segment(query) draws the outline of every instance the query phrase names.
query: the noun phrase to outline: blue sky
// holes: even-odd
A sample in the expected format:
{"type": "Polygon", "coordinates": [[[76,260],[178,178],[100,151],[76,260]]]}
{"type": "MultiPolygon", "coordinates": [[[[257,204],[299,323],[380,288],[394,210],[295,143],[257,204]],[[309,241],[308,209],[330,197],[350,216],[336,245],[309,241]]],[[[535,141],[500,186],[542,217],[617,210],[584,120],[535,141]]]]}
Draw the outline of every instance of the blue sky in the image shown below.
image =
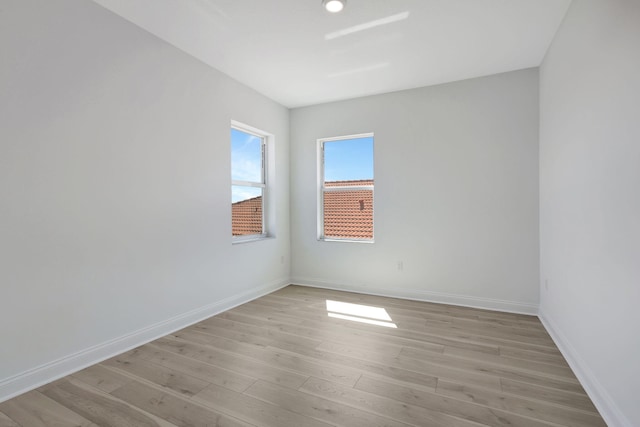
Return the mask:
{"type": "Polygon", "coordinates": [[[373,179],[373,137],[366,137],[354,139],[334,141],[325,141],[324,146],[325,168],[324,173],[325,181],[359,180],[368,179],[373,179]]]}
{"type": "MultiPolygon", "coordinates": [[[[232,180],[261,182],[261,167],[262,159],[261,138],[233,128],[231,130],[231,152],[232,180]]],[[[243,200],[259,196],[263,193],[261,188],[232,186],[232,203],[243,200]]]]}
{"type": "MultiPolygon", "coordinates": [[[[358,180],[373,179],[373,137],[333,141],[324,142],[325,169],[324,173],[326,181],[358,180]]],[[[232,180],[261,182],[261,138],[236,129],[231,128],[231,150],[232,180]]],[[[260,196],[263,191],[259,188],[240,186],[232,186],[232,203],[242,200],[260,196]]]]}

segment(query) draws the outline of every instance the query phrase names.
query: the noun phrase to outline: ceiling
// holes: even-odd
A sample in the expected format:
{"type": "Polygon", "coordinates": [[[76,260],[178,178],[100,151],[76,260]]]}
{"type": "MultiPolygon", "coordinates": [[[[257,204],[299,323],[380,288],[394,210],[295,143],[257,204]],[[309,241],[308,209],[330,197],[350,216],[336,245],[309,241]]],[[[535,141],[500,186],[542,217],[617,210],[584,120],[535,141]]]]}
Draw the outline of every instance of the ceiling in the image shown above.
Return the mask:
{"type": "Polygon", "coordinates": [[[539,66],[572,0],[349,0],[343,12],[332,15],[321,8],[321,0],[93,0],[99,4],[259,92],[289,108],[437,84],[509,71],[539,66]]]}

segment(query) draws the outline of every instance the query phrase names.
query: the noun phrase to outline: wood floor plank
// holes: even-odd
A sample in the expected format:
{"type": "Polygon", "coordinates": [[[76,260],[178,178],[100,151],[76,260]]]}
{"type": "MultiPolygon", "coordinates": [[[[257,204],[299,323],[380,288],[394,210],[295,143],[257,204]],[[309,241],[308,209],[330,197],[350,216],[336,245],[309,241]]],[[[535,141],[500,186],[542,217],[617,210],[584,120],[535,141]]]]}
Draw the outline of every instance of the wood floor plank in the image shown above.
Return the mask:
{"type": "MultiPolygon", "coordinates": [[[[314,343],[327,339],[332,335],[325,329],[317,329],[299,326],[299,319],[293,318],[289,318],[289,320],[279,321],[265,312],[255,312],[251,313],[236,309],[222,314],[218,316],[219,318],[243,324],[252,329],[257,326],[284,333],[307,338],[314,340],[318,340],[314,343]]],[[[256,329],[255,333],[260,335],[260,329],[256,329]]]]}
{"type": "Polygon", "coordinates": [[[464,313],[453,313],[445,311],[439,311],[425,310],[425,307],[417,308],[398,304],[381,302],[378,304],[375,302],[366,301],[362,298],[344,298],[336,295],[336,297],[319,299],[313,304],[308,304],[304,307],[300,306],[292,307],[281,309],[276,309],[276,312],[308,312],[318,314],[327,310],[327,300],[332,301],[338,300],[341,302],[345,302],[358,305],[364,305],[382,308],[388,312],[406,319],[423,320],[431,320],[435,323],[441,322],[450,324],[453,317],[462,319],[477,320],[477,316],[464,313]]]}
{"type": "Polygon", "coordinates": [[[326,427],[331,425],[288,410],[284,408],[264,402],[260,400],[240,393],[236,393],[222,387],[212,385],[193,397],[194,400],[215,409],[240,419],[260,426],[269,427],[326,427]]]}
{"type": "Polygon", "coordinates": [[[186,374],[171,368],[148,361],[143,361],[126,358],[115,358],[103,363],[106,366],[114,367],[140,378],[143,378],[158,385],[178,392],[187,396],[193,396],[210,384],[209,382],[195,376],[186,374]]]}
{"type": "MultiPolygon", "coordinates": [[[[307,377],[313,375],[343,384],[352,385],[356,382],[360,375],[358,371],[349,366],[340,366],[336,364],[327,365],[322,363],[322,360],[315,360],[309,357],[300,357],[304,354],[298,354],[286,351],[281,348],[253,346],[249,347],[243,343],[235,344],[227,340],[220,342],[224,345],[227,344],[226,351],[234,351],[231,347],[236,347],[239,357],[252,359],[258,364],[275,367],[281,372],[287,371],[295,374],[307,377]]],[[[298,348],[308,348],[305,346],[299,347],[288,344],[282,344],[282,347],[298,348]]],[[[213,346],[217,345],[218,341],[214,341],[209,345],[213,346]]],[[[298,381],[294,379],[288,379],[291,381],[298,381]]]]}
{"type": "Polygon", "coordinates": [[[0,427],[20,427],[16,422],[11,419],[5,414],[1,412],[0,413],[0,427]]]}
{"type": "MultiPolygon", "coordinates": [[[[567,364],[546,363],[536,360],[532,360],[528,358],[512,357],[501,355],[489,355],[451,347],[445,347],[443,354],[458,358],[471,359],[487,363],[495,364],[522,370],[537,372],[543,374],[564,378],[575,379],[573,372],[567,364]]],[[[411,350],[413,354],[416,351],[411,350]]]]}
{"type": "Polygon", "coordinates": [[[380,342],[373,342],[367,346],[361,345],[352,342],[348,344],[328,341],[323,341],[320,345],[316,347],[316,350],[331,352],[341,352],[348,356],[361,359],[367,359],[373,356],[379,356],[385,358],[384,359],[397,357],[400,353],[403,347],[395,345],[390,345],[380,342]]]}
{"type": "MultiPolygon", "coordinates": [[[[471,321],[465,319],[461,320],[453,320],[449,326],[453,328],[463,328],[464,330],[473,331],[483,335],[487,335],[514,340],[521,340],[527,342],[535,342],[553,346],[553,342],[546,332],[536,329],[525,328],[509,326],[505,326],[491,322],[471,321]]],[[[448,327],[445,323],[443,327],[448,327]]]]}
{"type": "MultiPolygon", "coordinates": [[[[422,326],[427,321],[434,325],[441,324],[444,326],[451,325],[452,321],[450,316],[443,315],[439,315],[422,311],[412,310],[397,307],[369,305],[365,304],[350,302],[342,300],[341,301],[327,300],[305,307],[305,313],[317,316],[327,316],[331,311],[327,303],[336,302],[341,304],[348,303],[342,309],[347,311],[340,313],[350,315],[357,315],[361,309],[367,310],[372,308],[388,315],[392,322],[404,328],[414,328],[422,326]]],[[[475,324],[478,321],[471,321],[475,324]]]]}
{"type": "Polygon", "coordinates": [[[577,381],[572,371],[567,367],[560,367],[528,361],[523,361],[518,359],[506,358],[500,356],[480,354],[473,352],[468,352],[453,348],[445,348],[444,354],[435,354],[414,349],[408,348],[403,348],[399,354],[399,358],[406,357],[421,360],[427,360],[433,363],[445,364],[460,369],[476,372],[491,373],[497,376],[504,377],[526,375],[542,376],[548,378],[563,380],[575,384],[577,381]]]}
{"type": "MultiPolygon", "coordinates": [[[[384,309],[401,329],[419,329],[425,326],[457,330],[463,327],[466,332],[473,332],[479,335],[524,342],[529,344],[536,343],[543,345],[552,345],[551,339],[544,329],[527,327],[517,323],[513,326],[508,326],[494,322],[483,320],[464,318],[453,318],[449,315],[442,313],[433,313],[428,311],[395,307],[391,308],[386,304],[384,309]]],[[[322,304],[307,309],[307,314],[323,317],[327,315],[327,308],[322,304]]],[[[239,306],[238,310],[255,310],[255,307],[249,306],[245,308],[239,306]]],[[[279,310],[285,313],[286,310],[279,310]]]]}
{"type": "MultiPolygon", "coordinates": [[[[292,346],[282,345],[276,348],[266,347],[266,349],[276,351],[285,351],[310,358],[318,363],[328,363],[332,366],[338,366],[347,367],[370,373],[372,375],[382,375],[390,380],[407,381],[413,381],[424,386],[435,388],[436,382],[436,377],[413,372],[396,368],[379,363],[369,362],[350,357],[346,357],[303,347],[303,348],[292,346]]],[[[215,347],[223,349],[229,352],[235,352],[240,356],[253,355],[263,362],[261,354],[256,353],[256,346],[242,342],[238,342],[225,338],[215,336],[211,336],[214,340],[209,344],[215,347]]]]}
{"type": "MultiPolygon", "coordinates": [[[[246,304],[253,304],[262,306],[271,310],[286,309],[291,307],[288,300],[283,300],[275,299],[275,300],[267,298],[259,298],[246,304]]],[[[303,306],[303,302],[301,299],[295,307],[299,307],[303,306]]]]}
{"type": "Polygon", "coordinates": [[[261,424],[251,424],[221,413],[193,402],[185,397],[179,397],[137,381],[133,381],[111,393],[115,396],[130,403],[133,405],[168,421],[179,427],[247,427],[259,426],[261,424]]]}
{"type": "Polygon", "coordinates": [[[104,364],[117,359],[125,359],[130,360],[143,361],[147,359],[150,355],[150,354],[146,349],[144,345],[138,347],[115,356],[102,362],[104,364]]]}
{"type": "Polygon", "coordinates": [[[558,350],[553,343],[550,338],[543,338],[529,337],[505,333],[488,329],[476,328],[471,329],[463,326],[455,325],[431,324],[427,322],[419,329],[409,330],[394,330],[393,332],[385,331],[387,333],[421,340],[431,336],[437,336],[474,343],[481,343],[496,346],[502,346],[535,351],[552,354],[558,354],[558,350]]]}
{"type": "Polygon", "coordinates": [[[473,404],[461,400],[453,399],[430,392],[396,384],[386,383],[382,381],[363,376],[356,385],[357,389],[406,403],[425,408],[429,410],[450,415],[492,427],[508,427],[512,426],[529,427],[548,427],[547,423],[501,410],[473,404]]]}
{"type": "Polygon", "coordinates": [[[309,376],[314,376],[347,385],[353,386],[361,375],[359,371],[350,366],[340,366],[336,364],[326,364],[308,357],[302,357],[298,354],[291,353],[277,349],[268,349],[261,352],[261,359],[268,363],[273,363],[296,372],[309,376]]]}
{"type": "Polygon", "coordinates": [[[349,302],[380,306],[385,307],[390,305],[397,304],[402,307],[415,307],[421,309],[428,306],[433,312],[452,312],[469,313],[470,317],[476,318],[477,314],[470,311],[463,307],[459,307],[443,304],[439,304],[409,300],[373,295],[343,291],[302,286],[294,284],[271,293],[269,297],[291,298],[295,300],[303,299],[307,304],[311,301],[321,302],[327,299],[336,299],[349,302]]]}
{"type": "MultiPolygon", "coordinates": [[[[414,383],[424,387],[435,389],[437,381],[437,376],[427,372],[419,372],[391,365],[385,362],[392,359],[387,358],[384,362],[376,361],[377,356],[371,356],[371,360],[356,358],[346,355],[304,348],[298,348],[291,346],[287,349],[283,348],[278,349],[280,351],[303,356],[310,359],[329,366],[345,366],[353,369],[360,373],[367,373],[373,376],[379,376],[391,379],[397,381],[404,381],[414,383]]],[[[490,380],[490,386],[499,387],[499,381],[495,380],[490,380]]],[[[332,379],[324,377],[325,380],[333,381],[332,379]]]]}
{"type": "MultiPolygon", "coordinates": [[[[464,378],[466,374],[463,373],[484,374],[493,378],[502,378],[525,382],[538,385],[549,386],[561,390],[579,393],[584,391],[577,379],[573,378],[563,378],[515,369],[511,367],[507,366],[494,365],[461,358],[447,358],[446,356],[439,359],[437,353],[427,360],[420,360],[407,357],[401,354],[397,359],[405,363],[413,363],[415,366],[414,370],[419,370],[423,364],[425,369],[433,364],[444,367],[457,370],[461,372],[458,376],[464,378]]],[[[452,375],[448,374],[448,379],[454,379],[452,375]]],[[[476,385],[483,386],[482,384],[474,384],[476,385]]],[[[467,380],[467,384],[474,385],[469,383],[467,380]]]]}
{"type": "MultiPolygon", "coordinates": [[[[329,328],[315,328],[300,326],[299,321],[299,317],[283,314],[279,315],[272,314],[267,311],[263,312],[241,308],[237,308],[218,316],[218,317],[254,326],[265,327],[282,332],[317,340],[329,339],[336,331],[329,328]]],[[[325,311],[322,317],[328,316],[325,311]]],[[[310,318],[308,312],[306,318],[310,318]]],[[[420,328],[420,325],[415,326],[420,328]]]]}
{"type": "Polygon", "coordinates": [[[560,408],[556,405],[547,404],[491,390],[471,387],[440,380],[437,387],[436,393],[485,406],[525,416],[550,422],[569,427],[607,427],[602,418],[595,414],[566,408],[560,408]]]}
{"type": "MultiPolygon", "coordinates": [[[[335,325],[345,321],[337,319],[332,320],[325,317],[319,318],[317,322],[313,322],[306,320],[301,325],[300,318],[290,314],[279,314],[269,313],[262,316],[258,313],[241,310],[245,317],[254,316],[257,320],[271,324],[277,322],[278,327],[288,328],[287,331],[291,333],[296,333],[301,332],[306,336],[313,336],[314,339],[353,343],[360,342],[365,346],[374,345],[381,342],[381,334],[374,330],[359,328],[355,329],[349,328],[336,328],[335,325]],[[321,320],[327,320],[323,323],[321,320]]],[[[392,336],[384,336],[386,343],[394,345],[415,347],[423,350],[441,352],[443,351],[444,345],[440,343],[434,343],[423,340],[421,341],[392,336]]],[[[483,350],[496,355],[499,351],[498,347],[478,346],[483,350]]],[[[309,319],[312,317],[307,313],[304,318],[309,319]]]]}
{"type": "Polygon", "coordinates": [[[214,335],[214,331],[204,332],[200,330],[193,330],[191,327],[167,336],[168,338],[172,338],[197,344],[209,345],[221,350],[242,355],[247,355],[252,354],[257,350],[270,348],[269,344],[259,344],[227,338],[224,334],[214,335]],[[198,341],[192,341],[182,333],[186,332],[198,334],[198,341]]]}
{"type": "Polygon", "coordinates": [[[348,405],[402,422],[414,426],[464,427],[477,427],[482,424],[477,423],[420,407],[359,390],[354,388],[349,388],[333,383],[312,377],[299,390],[323,398],[348,405]]]}
{"type": "MultiPolygon", "coordinates": [[[[275,341],[270,339],[249,333],[232,330],[223,327],[219,327],[198,323],[187,328],[192,331],[207,334],[213,336],[225,338],[240,343],[254,345],[252,346],[267,347],[269,346],[275,341]]],[[[318,343],[314,344],[318,346],[318,343]]]]}
{"type": "MultiPolygon", "coordinates": [[[[245,334],[238,335],[222,329],[217,328],[207,327],[206,331],[202,329],[197,324],[191,327],[173,334],[171,336],[182,339],[186,334],[192,333],[199,334],[195,337],[198,342],[208,344],[230,352],[235,352],[241,354],[251,354],[258,348],[266,348],[271,347],[287,350],[298,347],[287,344],[282,344],[275,340],[271,340],[245,334]]],[[[387,339],[383,340],[379,337],[370,336],[362,334],[342,334],[338,327],[338,331],[334,334],[330,335],[330,339],[334,342],[341,343],[350,343],[371,350],[376,349],[380,345],[390,344],[394,346],[398,346],[407,345],[427,351],[443,352],[444,346],[421,342],[401,339],[402,340],[387,339]]],[[[184,339],[188,341],[189,337],[184,339]]]]}
{"type": "MultiPolygon", "coordinates": [[[[389,357],[372,353],[363,356],[362,360],[349,357],[350,350],[345,346],[333,345],[333,352],[297,350],[332,363],[341,364],[349,364],[366,372],[374,372],[374,369],[366,369],[367,366],[377,368],[375,372],[380,375],[389,375],[390,371],[394,378],[405,381],[414,382],[423,374],[435,379],[441,377],[489,388],[500,389],[500,383],[498,377],[487,375],[482,372],[465,371],[458,368],[452,368],[444,364],[432,363],[428,360],[421,360],[404,357],[389,357]],[[401,377],[393,374],[394,371],[407,373],[401,377]]],[[[439,354],[433,353],[434,357],[439,354]]]]}
{"type": "Polygon", "coordinates": [[[258,335],[269,339],[273,339],[288,344],[302,345],[310,347],[314,347],[320,344],[320,340],[311,339],[295,335],[278,331],[264,327],[257,327],[252,325],[248,325],[238,322],[232,321],[216,316],[201,322],[201,324],[215,326],[240,332],[254,335],[258,335]]]}
{"type": "Polygon", "coordinates": [[[44,391],[47,397],[70,409],[76,413],[100,426],[123,427],[176,427],[175,425],[152,415],[108,394],[92,388],[76,380],[70,379],[44,391]]]}
{"type": "Polygon", "coordinates": [[[500,344],[504,344],[504,341],[499,341],[495,340],[491,343],[475,335],[461,334],[455,334],[440,328],[422,326],[418,329],[398,329],[391,331],[386,328],[375,328],[369,325],[342,319],[327,319],[323,317],[310,320],[304,319],[300,325],[313,327],[319,325],[330,328],[338,325],[346,330],[358,330],[371,336],[382,337],[388,340],[394,340],[398,338],[419,343],[427,342],[433,344],[447,345],[480,351],[485,351],[490,354],[498,354],[500,344]]]}
{"type": "Polygon", "coordinates": [[[425,328],[425,332],[439,333],[471,340],[473,341],[478,340],[496,345],[524,349],[532,349],[537,351],[546,352],[557,354],[557,350],[553,342],[550,337],[544,337],[525,334],[508,333],[489,328],[477,327],[471,328],[454,324],[449,326],[440,324],[436,325],[432,325],[427,322],[425,328]]]}
{"type": "Polygon", "coordinates": [[[0,427],[20,427],[16,422],[11,419],[6,415],[4,413],[0,412],[0,427]]]}
{"type": "MultiPolygon", "coordinates": [[[[141,353],[143,351],[147,353],[147,361],[201,380],[213,384],[217,384],[238,392],[245,391],[256,379],[247,375],[241,374],[174,353],[162,349],[152,344],[148,344],[140,348],[141,353]]],[[[116,362],[117,363],[111,366],[116,366],[120,363],[116,362]]]]}
{"type": "Polygon", "coordinates": [[[436,313],[443,313],[455,318],[462,318],[477,319],[481,316],[496,319],[514,320],[525,322],[539,323],[539,320],[534,316],[485,310],[444,304],[402,299],[364,294],[294,285],[290,285],[271,294],[267,297],[287,297],[297,299],[303,296],[308,303],[311,298],[316,298],[316,301],[320,301],[330,298],[334,299],[337,298],[345,301],[387,307],[413,308],[419,311],[426,311],[436,313]]]}
{"type": "Polygon", "coordinates": [[[513,318],[505,319],[507,318],[497,318],[491,315],[491,312],[487,313],[483,311],[478,313],[478,320],[481,322],[486,322],[490,323],[499,324],[505,326],[524,328],[532,329],[541,331],[546,332],[543,325],[536,316],[527,315],[523,317],[513,318]]]}
{"type": "Polygon", "coordinates": [[[243,393],[266,402],[289,410],[311,418],[338,426],[351,427],[407,427],[407,424],[396,421],[350,406],[283,387],[263,381],[258,381],[243,393]]]}
{"type": "Polygon", "coordinates": [[[466,427],[604,427],[605,423],[537,317],[292,285],[205,320],[0,404],[0,427],[78,426],[235,427],[409,426],[466,427]],[[390,317],[395,329],[329,316],[327,300],[345,304],[330,304],[329,309],[339,312],[371,307],[390,317]]]}
{"type": "MultiPolygon", "coordinates": [[[[426,320],[433,323],[458,324],[469,327],[473,327],[477,326],[485,328],[506,331],[510,333],[522,333],[528,335],[542,336],[547,337],[546,332],[539,321],[523,321],[519,319],[508,320],[502,317],[496,318],[487,313],[480,316],[477,314],[482,310],[466,309],[467,312],[471,311],[474,313],[460,318],[452,314],[451,310],[445,311],[437,311],[428,306],[431,309],[425,310],[425,304],[420,307],[412,307],[407,305],[406,300],[398,303],[389,299],[385,299],[380,302],[379,306],[390,314],[394,321],[401,319],[426,320]]],[[[316,303],[311,305],[306,305],[305,310],[311,310],[322,311],[326,310],[325,303],[326,299],[318,299],[316,303]]],[[[343,293],[340,299],[348,302],[362,304],[369,301],[364,301],[366,297],[360,297],[357,299],[343,297],[348,293],[343,293]]],[[[285,307],[280,310],[286,310],[285,307]]]]}
{"type": "MultiPolygon", "coordinates": [[[[383,339],[390,343],[430,350],[441,351],[442,346],[446,345],[494,354],[499,354],[499,347],[495,345],[489,345],[478,340],[472,341],[467,338],[461,339],[455,339],[439,331],[435,334],[425,332],[425,328],[419,328],[419,335],[408,330],[395,334],[385,330],[367,325],[346,320],[330,318],[325,315],[320,316],[308,313],[304,313],[303,320],[290,314],[274,314],[268,317],[280,319],[288,317],[299,326],[314,330],[328,331],[335,334],[337,329],[340,335],[362,337],[379,341],[383,339]],[[337,324],[340,328],[336,328],[337,324]]],[[[336,341],[335,337],[329,339],[336,341]]]]}
{"type": "Polygon", "coordinates": [[[130,378],[108,369],[100,365],[94,365],[73,374],[72,377],[101,390],[107,393],[109,393],[132,380],[130,378]]]}
{"type": "Polygon", "coordinates": [[[570,367],[560,353],[554,354],[543,354],[539,352],[520,349],[516,349],[507,347],[499,347],[499,355],[501,356],[514,358],[542,363],[552,364],[557,366],[570,367]]]}
{"type": "Polygon", "coordinates": [[[584,391],[576,393],[549,387],[542,386],[519,381],[505,379],[501,379],[502,391],[524,397],[532,400],[536,400],[591,412],[597,414],[598,412],[594,405],[584,391]]]}
{"type": "Polygon", "coordinates": [[[241,355],[229,353],[218,350],[212,346],[203,344],[191,343],[178,339],[163,338],[155,341],[154,344],[163,349],[169,351],[232,371],[240,372],[253,378],[265,380],[288,387],[296,388],[303,384],[308,378],[308,376],[278,368],[275,366],[262,363],[259,358],[253,359],[246,357],[246,353],[241,355]]]}
{"type": "MultiPolygon", "coordinates": [[[[97,427],[96,424],[70,409],[44,395],[39,391],[34,390],[15,398],[0,404],[0,411],[8,416],[16,425],[34,427],[70,426],[87,427],[97,427]]],[[[7,420],[7,425],[11,425],[7,420]]]]}
{"type": "Polygon", "coordinates": [[[174,338],[182,340],[186,342],[190,342],[200,344],[209,344],[217,338],[211,335],[188,327],[179,331],[178,331],[166,336],[169,337],[174,338]]]}

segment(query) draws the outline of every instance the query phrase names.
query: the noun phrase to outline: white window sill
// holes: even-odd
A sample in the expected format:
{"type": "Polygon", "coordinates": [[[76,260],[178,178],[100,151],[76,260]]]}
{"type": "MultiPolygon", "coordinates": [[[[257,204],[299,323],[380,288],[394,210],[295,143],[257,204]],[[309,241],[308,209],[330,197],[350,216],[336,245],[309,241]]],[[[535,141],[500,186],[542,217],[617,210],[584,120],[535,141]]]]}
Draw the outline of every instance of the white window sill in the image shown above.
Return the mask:
{"type": "Polygon", "coordinates": [[[347,239],[341,239],[323,238],[319,238],[316,240],[320,241],[329,242],[351,243],[360,243],[371,244],[376,242],[373,240],[367,240],[347,239]]]}
{"type": "Polygon", "coordinates": [[[238,238],[232,238],[232,244],[234,245],[254,242],[267,240],[271,240],[275,239],[275,237],[266,235],[262,235],[258,236],[250,236],[238,238]]]}

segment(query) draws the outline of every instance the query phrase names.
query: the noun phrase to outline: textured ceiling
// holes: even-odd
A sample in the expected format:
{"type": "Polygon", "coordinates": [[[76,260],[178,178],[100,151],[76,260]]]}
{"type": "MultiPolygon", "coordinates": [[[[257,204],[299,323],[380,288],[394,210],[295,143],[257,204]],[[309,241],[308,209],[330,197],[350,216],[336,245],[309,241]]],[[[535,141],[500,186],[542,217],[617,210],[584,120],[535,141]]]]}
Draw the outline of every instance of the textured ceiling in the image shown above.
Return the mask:
{"type": "Polygon", "coordinates": [[[346,9],[337,15],[322,10],[319,0],[95,0],[99,4],[287,107],[296,107],[465,79],[531,67],[539,66],[570,4],[570,0],[349,0],[346,9]]]}

